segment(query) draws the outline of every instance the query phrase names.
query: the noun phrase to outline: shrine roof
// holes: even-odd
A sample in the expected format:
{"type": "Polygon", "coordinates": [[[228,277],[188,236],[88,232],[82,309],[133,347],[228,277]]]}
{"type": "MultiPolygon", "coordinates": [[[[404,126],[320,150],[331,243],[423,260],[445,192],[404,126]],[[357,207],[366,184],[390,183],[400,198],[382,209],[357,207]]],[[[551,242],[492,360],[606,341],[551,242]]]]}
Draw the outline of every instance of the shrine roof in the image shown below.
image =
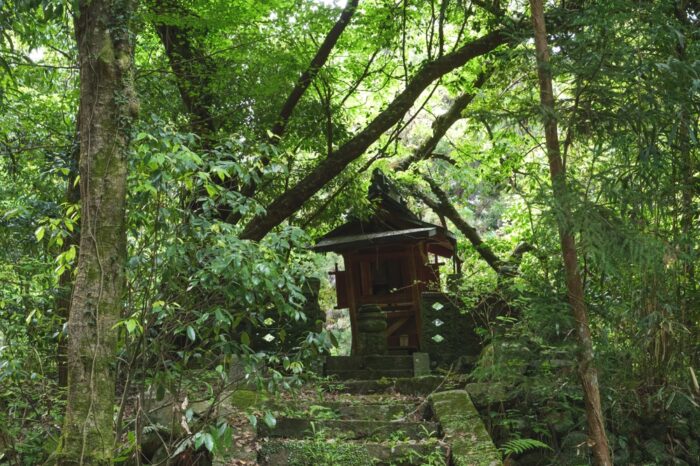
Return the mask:
{"type": "Polygon", "coordinates": [[[366,246],[373,246],[401,242],[408,242],[426,239],[433,239],[453,250],[456,243],[456,237],[444,227],[423,221],[410,210],[390,180],[380,170],[375,170],[369,190],[368,197],[376,206],[374,213],[368,219],[360,219],[352,218],[346,223],[336,228],[319,239],[313,249],[318,252],[337,251],[366,246]]]}

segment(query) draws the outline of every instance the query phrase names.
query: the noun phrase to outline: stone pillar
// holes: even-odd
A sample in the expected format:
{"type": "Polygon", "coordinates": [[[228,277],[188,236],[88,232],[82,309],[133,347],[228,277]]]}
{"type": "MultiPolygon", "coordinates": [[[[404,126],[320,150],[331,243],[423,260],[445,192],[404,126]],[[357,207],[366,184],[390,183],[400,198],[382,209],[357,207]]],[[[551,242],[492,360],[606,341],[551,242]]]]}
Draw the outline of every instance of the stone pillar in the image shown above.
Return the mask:
{"type": "Polygon", "coordinates": [[[422,336],[420,350],[429,353],[431,361],[442,367],[448,367],[453,363],[460,360],[472,363],[476,360],[482,348],[482,340],[476,332],[477,323],[475,322],[474,315],[469,313],[462,313],[458,305],[458,298],[441,293],[425,292],[421,294],[422,336]]]}
{"type": "Polygon", "coordinates": [[[386,317],[384,313],[378,305],[364,305],[359,308],[357,319],[357,332],[358,330],[357,345],[358,355],[367,355],[386,354],[388,351],[386,333],[387,324],[386,317]]]}

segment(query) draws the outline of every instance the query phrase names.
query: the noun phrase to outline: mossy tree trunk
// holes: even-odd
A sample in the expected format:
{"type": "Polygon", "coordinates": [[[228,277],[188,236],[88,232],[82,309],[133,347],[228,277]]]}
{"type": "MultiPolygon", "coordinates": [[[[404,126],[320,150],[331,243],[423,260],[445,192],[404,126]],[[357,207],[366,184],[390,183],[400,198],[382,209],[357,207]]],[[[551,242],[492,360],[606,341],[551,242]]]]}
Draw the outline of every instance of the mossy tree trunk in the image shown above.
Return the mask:
{"type": "Polygon", "coordinates": [[[75,32],[79,53],[80,81],[80,104],[79,117],[80,155],[81,233],[77,273],[72,296],[68,324],[68,391],[66,412],[61,441],[56,456],[59,465],[94,465],[111,464],[114,443],[113,415],[115,384],[113,369],[115,361],[116,339],[115,324],[119,318],[124,288],[124,269],[126,253],[125,232],[125,208],[127,165],[130,125],[137,107],[132,84],[132,43],[129,25],[133,5],[131,0],[81,0],[75,20],[75,32]]]}

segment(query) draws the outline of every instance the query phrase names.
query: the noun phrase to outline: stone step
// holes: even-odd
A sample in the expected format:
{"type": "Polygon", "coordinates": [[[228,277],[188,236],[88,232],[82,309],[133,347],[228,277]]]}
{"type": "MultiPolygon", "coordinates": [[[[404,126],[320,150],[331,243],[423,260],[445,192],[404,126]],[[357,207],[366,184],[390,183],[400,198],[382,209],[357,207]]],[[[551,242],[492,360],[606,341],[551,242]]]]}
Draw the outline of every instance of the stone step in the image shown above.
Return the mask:
{"type": "Polygon", "coordinates": [[[349,370],[340,370],[326,371],[326,375],[332,376],[339,380],[373,379],[390,378],[407,378],[413,376],[413,369],[351,369],[349,370]]]}
{"type": "Polygon", "coordinates": [[[419,409],[417,405],[409,403],[357,403],[327,402],[326,406],[339,415],[340,419],[380,420],[394,420],[415,414],[422,417],[424,409],[419,409]]]}
{"type": "Polygon", "coordinates": [[[436,390],[448,390],[456,388],[462,388],[465,383],[457,379],[445,380],[445,377],[436,375],[428,375],[430,376],[396,378],[366,379],[348,380],[340,382],[327,382],[323,384],[328,391],[332,392],[356,394],[364,395],[369,394],[381,394],[398,393],[408,395],[427,395],[436,390]]]}
{"type": "Polygon", "coordinates": [[[367,465],[394,466],[408,466],[430,464],[437,464],[440,458],[443,464],[447,463],[448,448],[444,445],[435,441],[410,443],[406,442],[376,443],[372,442],[362,443],[343,441],[330,441],[324,438],[319,438],[310,440],[273,440],[264,444],[258,455],[258,464],[264,466],[318,466],[322,465],[345,466],[367,465]]]}
{"type": "Polygon", "coordinates": [[[367,356],[339,356],[327,357],[325,363],[325,368],[327,372],[343,371],[348,370],[361,370],[365,369],[378,370],[393,370],[404,369],[412,371],[414,366],[412,355],[369,355],[367,356]]]}
{"type": "Polygon", "coordinates": [[[374,439],[378,440],[395,438],[399,436],[416,440],[439,436],[439,425],[434,422],[426,422],[366,420],[357,419],[347,420],[288,418],[278,418],[275,428],[270,428],[264,423],[258,423],[258,436],[267,437],[301,439],[311,437],[320,433],[328,437],[336,437],[344,439],[374,439]]]}
{"type": "Polygon", "coordinates": [[[278,417],[283,417],[285,412],[289,417],[304,417],[322,419],[334,419],[345,420],[349,419],[368,420],[396,420],[411,415],[422,417],[424,412],[424,408],[418,409],[418,405],[411,403],[356,401],[325,401],[305,404],[304,405],[293,403],[269,405],[271,409],[278,413],[278,417]],[[298,415],[290,416],[290,413],[295,413],[298,415]]]}

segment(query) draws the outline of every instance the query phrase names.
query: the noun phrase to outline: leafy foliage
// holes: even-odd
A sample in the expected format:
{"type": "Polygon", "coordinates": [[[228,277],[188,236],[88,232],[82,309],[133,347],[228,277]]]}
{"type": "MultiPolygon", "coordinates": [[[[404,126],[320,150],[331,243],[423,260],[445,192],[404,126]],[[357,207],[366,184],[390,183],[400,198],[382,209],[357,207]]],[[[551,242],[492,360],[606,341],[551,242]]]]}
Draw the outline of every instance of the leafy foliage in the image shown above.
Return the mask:
{"type": "MultiPolygon", "coordinates": [[[[338,340],[304,313],[306,279],[321,278],[324,309],[332,305],[326,272],[331,262],[308,251],[310,242],[354,216],[363,217],[372,209],[365,197],[370,171],[377,166],[400,182],[411,208],[428,221],[442,222],[413,192],[428,191],[427,176],[438,183],[463,219],[473,226],[498,257],[506,259],[521,241],[531,244],[514,276],[505,281],[488,266],[465,236],[457,234],[462,277],[454,280],[467,318],[477,318],[487,345],[470,377],[492,389],[482,413],[505,453],[521,457],[535,455],[552,465],[584,460],[584,408],[577,383],[574,325],[568,308],[556,226],[558,206],[552,202],[541,132],[533,51],[519,27],[527,11],[522,2],[406,1],[364,0],[293,113],[283,138],[269,137],[281,107],[339,15],[343,2],[283,0],[248,2],[162,0],[139,5],[135,63],[141,115],[134,131],[129,162],[127,232],[127,292],[118,324],[116,428],[126,446],[119,455],[133,458],[137,438],[153,432],[136,420],[138,403],[202,399],[212,403],[242,378],[269,390],[289,389],[303,381],[316,355],[330,350],[338,340]],[[381,113],[423,66],[459,46],[499,28],[508,28],[513,41],[430,84],[396,125],[259,243],[239,238],[244,226],[381,113]],[[435,119],[487,69],[490,76],[429,157],[398,173],[397,162],[414,153],[433,132],[435,119]],[[180,28],[192,51],[187,72],[181,74],[158,33],[157,23],[180,28]],[[195,123],[193,102],[201,102],[211,124],[205,133],[195,123]],[[250,184],[258,188],[251,196],[242,193],[250,184]]],[[[547,6],[559,119],[576,233],[608,428],[616,463],[693,463],[700,455],[697,375],[700,361],[700,290],[698,286],[698,91],[700,76],[696,2],[607,0],[547,6]]],[[[68,193],[78,185],[75,126],[79,87],[70,1],[0,2],[0,413],[0,460],[14,465],[43,463],[54,445],[63,410],[57,354],[66,337],[62,299],[69,290],[79,255],[80,206],[68,193]]],[[[230,441],[230,426],[182,409],[192,431],[177,447],[215,451],[230,441]]]]}

